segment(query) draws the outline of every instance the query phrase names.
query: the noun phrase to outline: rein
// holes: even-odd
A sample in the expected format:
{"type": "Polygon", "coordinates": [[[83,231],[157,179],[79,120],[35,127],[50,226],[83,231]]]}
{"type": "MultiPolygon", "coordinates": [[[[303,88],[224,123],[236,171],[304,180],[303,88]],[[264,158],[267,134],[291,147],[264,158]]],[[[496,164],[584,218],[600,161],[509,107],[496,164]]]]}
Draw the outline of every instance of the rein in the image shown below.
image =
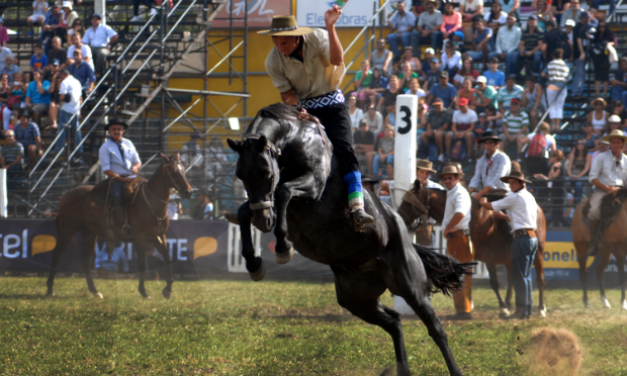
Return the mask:
{"type": "MultiPolygon", "coordinates": [[[[267,153],[270,160],[271,176],[271,184],[274,190],[275,185],[275,181],[280,174],[280,170],[275,170],[274,163],[272,163],[272,159],[277,159],[281,154],[281,150],[273,143],[269,140],[267,140],[267,144],[263,153],[267,153]]],[[[254,211],[257,210],[261,210],[273,207],[274,205],[274,196],[272,191],[266,199],[266,200],[255,203],[249,203],[250,209],[254,211]]],[[[256,140],[262,136],[258,134],[250,134],[245,136],[244,137],[244,141],[251,139],[256,140]]]]}

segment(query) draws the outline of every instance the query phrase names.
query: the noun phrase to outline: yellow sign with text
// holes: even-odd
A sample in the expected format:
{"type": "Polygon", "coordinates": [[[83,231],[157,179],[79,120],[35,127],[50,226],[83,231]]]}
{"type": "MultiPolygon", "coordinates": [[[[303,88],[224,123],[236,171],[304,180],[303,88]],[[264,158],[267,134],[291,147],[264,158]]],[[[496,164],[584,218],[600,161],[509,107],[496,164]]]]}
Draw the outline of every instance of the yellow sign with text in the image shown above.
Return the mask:
{"type": "MultiPolygon", "coordinates": [[[[579,269],[578,257],[573,242],[546,242],[543,256],[544,260],[544,268],[567,269],[579,269]]],[[[588,257],[586,265],[586,268],[590,267],[594,261],[594,257],[588,257]]]]}

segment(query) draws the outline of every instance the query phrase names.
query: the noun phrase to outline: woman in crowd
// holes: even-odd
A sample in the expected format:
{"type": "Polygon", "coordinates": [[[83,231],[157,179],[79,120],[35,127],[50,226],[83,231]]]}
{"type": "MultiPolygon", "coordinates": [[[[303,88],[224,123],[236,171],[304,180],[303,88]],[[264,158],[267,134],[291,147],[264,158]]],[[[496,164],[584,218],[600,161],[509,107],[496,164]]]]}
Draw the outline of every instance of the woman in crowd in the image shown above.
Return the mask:
{"type": "Polygon", "coordinates": [[[454,6],[452,2],[446,2],[444,6],[443,18],[443,22],[441,27],[441,31],[443,34],[443,42],[445,43],[449,38],[449,34],[451,34],[458,30],[460,30],[462,26],[462,19],[460,13],[456,12],[454,6]]]}
{"type": "Polygon", "coordinates": [[[418,58],[413,56],[413,48],[410,46],[406,46],[404,50],[404,54],[402,55],[400,60],[398,64],[398,72],[401,73],[402,71],[402,63],[409,63],[412,72],[417,72],[415,73],[421,74],[421,63],[418,58]]]}
{"type": "Polygon", "coordinates": [[[398,76],[400,83],[401,90],[404,91],[408,89],[409,87],[410,80],[415,78],[418,79],[418,75],[417,73],[412,71],[411,66],[409,62],[405,62],[401,64],[401,72],[398,76]]]}
{"type": "Polygon", "coordinates": [[[470,103],[472,103],[475,91],[472,86],[473,82],[472,78],[466,78],[463,82],[461,88],[458,90],[457,95],[457,101],[462,98],[466,98],[469,102],[470,103]]]}
{"type": "Polygon", "coordinates": [[[59,99],[59,91],[62,80],[59,74],[55,73],[51,81],[49,92],[51,95],[51,100],[48,114],[50,123],[50,127],[53,131],[58,128],[57,122],[60,108],[62,104],[59,99]]]}
{"type": "Polygon", "coordinates": [[[67,41],[68,45],[72,45],[72,38],[74,34],[76,34],[80,35],[81,39],[81,41],[85,33],[85,30],[84,25],[82,19],[78,18],[72,22],[72,24],[68,30],[67,37],[67,41]]]}
{"type": "Polygon", "coordinates": [[[356,91],[356,95],[358,102],[359,107],[363,108],[365,103],[368,98],[368,94],[366,90],[372,82],[372,73],[370,70],[370,64],[368,60],[364,60],[361,65],[361,69],[355,74],[354,83],[356,91]]]}
{"type": "Polygon", "coordinates": [[[474,60],[470,57],[468,56],[463,60],[462,67],[458,73],[458,75],[462,77],[465,81],[466,78],[471,78],[473,83],[474,83],[479,76],[480,75],[478,71],[474,69],[474,60]]]}
{"type": "Polygon", "coordinates": [[[565,176],[564,167],[562,163],[564,156],[562,150],[554,150],[550,155],[549,162],[550,164],[548,176],[541,174],[534,174],[535,179],[551,181],[551,185],[550,196],[553,207],[551,211],[551,217],[550,221],[547,225],[560,226],[567,227],[571,225],[564,220],[564,203],[566,194],[565,187],[565,176]]]}
{"type": "Polygon", "coordinates": [[[373,132],[377,136],[383,133],[384,125],[382,114],[375,110],[377,109],[373,103],[369,104],[366,112],[363,117],[363,121],[367,123],[369,127],[369,131],[373,132]]]}
{"type": "Polygon", "coordinates": [[[357,105],[357,98],[353,95],[351,95],[348,100],[349,112],[352,124],[352,127],[353,131],[357,130],[359,125],[359,123],[363,117],[363,111],[357,105]]]}
{"type": "Polygon", "coordinates": [[[421,88],[420,87],[419,83],[418,78],[412,78],[409,83],[409,87],[405,92],[405,94],[411,94],[416,95],[419,99],[425,97],[426,97],[427,93],[421,88]]]}
{"type": "Polygon", "coordinates": [[[538,17],[538,22],[537,26],[542,30],[546,30],[546,22],[552,19],[555,19],[551,8],[547,6],[547,2],[543,0],[537,1],[537,10],[532,13],[538,17]]]}
{"type": "Polygon", "coordinates": [[[576,145],[569,154],[568,159],[567,175],[571,181],[573,181],[575,185],[575,203],[580,203],[583,191],[583,186],[584,182],[581,179],[587,175],[590,169],[592,159],[587,146],[587,141],[583,139],[578,140],[576,145]]]}
{"type": "Polygon", "coordinates": [[[530,120],[530,128],[534,129],[539,119],[546,110],[545,104],[544,91],[541,85],[536,82],[536,78],[532,75],[527,75],[525,81],[525,88],[522,95],[522,101],[521,108],[528,113],[530,120]]]}
{"type": "Polygon", "coordinates": [[[600,135],[596,132],[594,130],[593,126],[591,122],[585,122],[583,127],[584,131],[584,138],[588,151],[592,154],[598,150],[598,144],[600,140],[600,135]]]}
{"type": "Polygon", "coordinates": [[[455,77],[462,66],[462,57],[460,52],[455,50],[454,42],[450,40],[445,44],[445,50],[441,57],[442,61],[441,67],[443,71],[447,71],[449,75],[449,82],[453,82],[454,77],[455,77]]]}
{"type": "Polygon", "coordinates": [[[603,91],[602,98],[607,97],[607,91],[610,78],[609,77],[610,69],[609,54],[606,54],[606,50],[608,46],[615,45],[616,41],[614,35],[607,25],[606,20],[600,20],[598,24],[597,29],[592,42],[591,55],[594,64],[596,97],[600,97],[600,87],[603,83],[603,91]]]}
{"type": "Polygon", "coordinates": [[[610,115],[605,109],[607,105],[606,101],[602,98],[597,98],[590,103],[590,107],[594,109],[588,114],[587,121],[591,123],[593,127],[595,132],[601,135],[607,126],[607,120],[610,115]]]}
{"type": "Polygon", "coordinates": [[[543,76],[548,76],[547,91],[547,97],[550,108],[549,111],[549,116],[551,120],[551,131],[556,132],[560,131],[560,124],[563,117],[563,110],[564,104],[567,94],[567,86],[566,88],[570,70],[563,59],[563,49],[559,48],[552,52],[552,61],[549,63],[543,76]]]}

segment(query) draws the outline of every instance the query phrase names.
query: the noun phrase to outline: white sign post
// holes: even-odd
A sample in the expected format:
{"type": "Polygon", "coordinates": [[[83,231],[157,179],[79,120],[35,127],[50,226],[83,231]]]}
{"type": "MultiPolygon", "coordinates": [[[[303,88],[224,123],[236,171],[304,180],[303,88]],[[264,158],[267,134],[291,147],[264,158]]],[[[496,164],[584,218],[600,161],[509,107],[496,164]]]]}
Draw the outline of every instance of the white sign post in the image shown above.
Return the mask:
{"type": "Polygon", "coordinates": [[[0,217],[4,218],[8,218],[8,203],[7,182],[7,178],[6,169],[0,169],[0,217]]]}
{"type": "MultiPolygon", "coordinates": [[[[416,95],[398,95],[396,105],[396,128],[394,162],[394,189],[391,193],[393,198],[392,202],[396,206],[400,205],[403,195],[412,187],[416,177],[417,134],[417,120],[418,100],[416,95]]],[[[404,299],[398,296],[394,296],[394,308],[400,315],[416,315],[405,301],[404,299]]]]}

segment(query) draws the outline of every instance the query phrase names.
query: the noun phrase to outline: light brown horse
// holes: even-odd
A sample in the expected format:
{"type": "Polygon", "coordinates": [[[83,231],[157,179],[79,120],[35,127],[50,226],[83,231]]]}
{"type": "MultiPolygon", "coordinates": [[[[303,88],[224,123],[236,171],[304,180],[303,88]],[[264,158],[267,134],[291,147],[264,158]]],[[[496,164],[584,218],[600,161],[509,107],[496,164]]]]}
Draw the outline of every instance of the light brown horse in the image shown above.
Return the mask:
{"type": "MultiPolygon", "coordinates": [[[[615,256],[622,293],[621,298],[621,308],[627,311],[627,302],[625,298],[625,259],[627,256],[627,201],[621,203],[622,207],[617,214],[613,222],[603,229],[601,238],[598,245],[600,259],[597,268],[597,278],[600,288],[601,302],[604,308],[612,307],[606,297],[604,283],[604,275],[612,254],[615,256]]],[[[583,210],[589,199],[584,199],[575,209],[571,230],[573,241],[578,257],[580,275],[580,279],[583,289],[583,303],[586,308],[590,307],[587,291],[587,267],[593,263],[588,261],[587,255],[590,239],[589,228],[583,221],[583,210]]],[[[606,199],[613,200],[606,196],[603,200],[602,205],[604,209],[607,203],[606,199]]]]}
{"type": "Polygon", "coordinates": [[[137,254],[139,275],[139,293],[146,298],[150,298],[144,288],[144,277],[146,265],[146,250],[149,245],[155,246],[166,262],[163,274],[167,284],[162,293],[166,299],[170,297],[172,283],[171,260],[166,244],[165,233],[169,225],[167,207],[171,189],[176,189],[183,198],[191,197],[192,189],[185,176],[185,169],[181,164],[178,155],[168,157],[162,154],[163,162],[150,179],[139,187],[139,191],[127,208],[128,214],[128,221],[133,233],[133,239],[129,240],[121,233],[122,223],[115,223],[114,239],[107,235],[111,232],[102,224],[106,208],[95,203],[90,194],[94,186],[86,185],[75,188],[62,196],[58,215],[55,221],[57,232],[57,244],[53,251],[53,257],[47,287],[47,296],[54,296],[53,285],[57,265],[64,251],[77,232],[81,233],[83,241],[83,249],[81,255],[81,261],[89,290],[95,297],[103,298],[95,286],[91,274],[90,267],[93,257],[98,236],[106,240],[108,252],[112,252],[114,241],[131,241],[137,254]]]}
{"type": "MultiPolygon", "coordinates": [[[[511,258],[510,249],[513,239],[509,227],[504,220],[494,219],[493,212],[482,208],[477,200],[471,199],[472,203],[470,227],[470,236],[472,240],[474,253],[474,260],[484,262],[489,272],[490,285],[497,297],[501,314],[509,314],[513,292],[513,287],[511,277],[511,258]],[[508,284],[506,297],[504,301],[499,290],[499,284],[496,269],[496,265],[504,265],[508,272],[508,284]]],[[[428,215],[441,225],[444,215],[446,200],[446,191],[438,189],[429,189],[421,186],[420,182],[416,180],[412,189],[406,193],[398,210],[406,225],[410,225],[421,215],[428,211],[428,215]]],[[[546,235],[546,223],[542,209],[538,207],[536,232],[538,239],[538,247],[534,261],[539,291],[539,310],[541,317],[546,315],[543,257],[546,235]]]]}

